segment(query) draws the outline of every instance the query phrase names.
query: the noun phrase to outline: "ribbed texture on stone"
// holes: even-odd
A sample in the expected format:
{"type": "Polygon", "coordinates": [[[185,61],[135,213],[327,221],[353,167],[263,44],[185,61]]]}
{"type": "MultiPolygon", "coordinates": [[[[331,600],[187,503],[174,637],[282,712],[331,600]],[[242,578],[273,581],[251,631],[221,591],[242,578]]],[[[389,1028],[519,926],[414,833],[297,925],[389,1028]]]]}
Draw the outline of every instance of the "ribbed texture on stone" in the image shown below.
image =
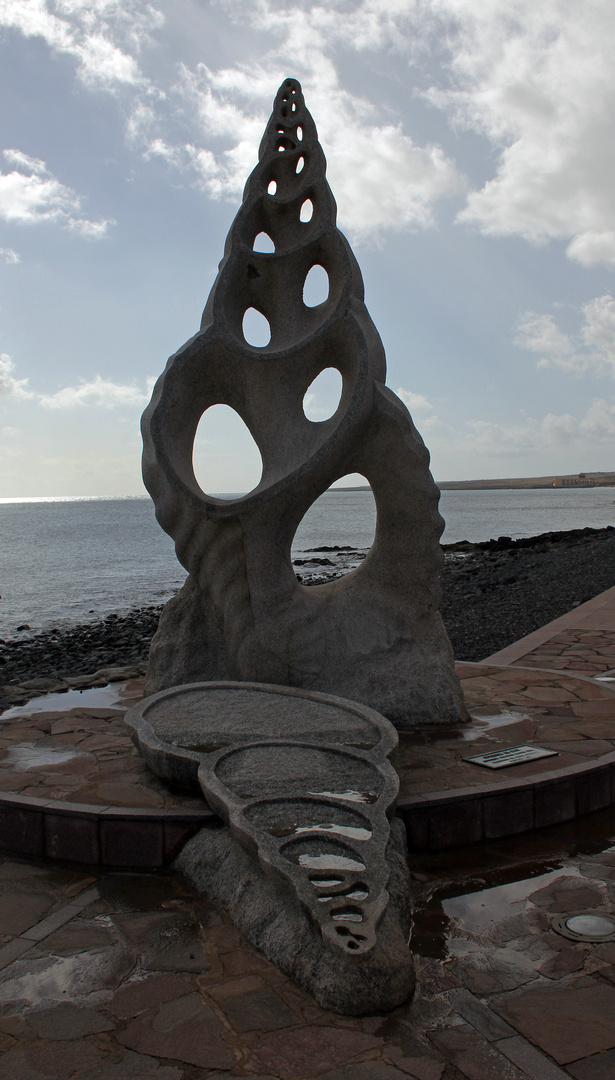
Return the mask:
{"type": "Polygon", "coordinates": [[[428,470],[429,455],[404,405],[385,385],[385,355],[380,338],[364,304],[362,276],[348,243],[336,226],[336,205],[325,176],[325,158],[298,82],[288,78],[280,88],[241,207],[229,233],[219,273],[205,308],[200,332],[170,360],[143,418],[145,482],[155,502],[158,521],[174,537],[178,556],[190,575],[186,588],[167,606],[152,648],[146,688],[150,692],[190,681],[232,678],[312,688],[360,700],[383,713],[400,727],[460,719],[463,706],[450,646],[438,612],[441,520],[437,510],[438,492],[428,470]],[[312,503],[335,481],[354,471],[367,477],[378,505],[374,546],[361,566],[343,579],[309,589],[298,584],[289,554],[297,527],[312,503]],[[244,498],[225,501],[202,492],[191,465],[197,425],[206,408],[219,402],[229,405],[242,417],[260,449],[264,468],[260,484],[244,498]],[[344,384],[339,405],[331,419],[316,423],[307,419],[302,408],[307,389],[322,370],[333,367],[340,372],[344,384]],[[244,314],[252,307],[269,321],[272,340],[264,347],[249,346],[242,331],[244,314]],[[328,299],[313,308],[304,304],[303,287],[313,266],[322,266],[330,279],[328,299]],[[255,238],[265,232],[276,249],[270,253],[254,251],[255,238]]]}

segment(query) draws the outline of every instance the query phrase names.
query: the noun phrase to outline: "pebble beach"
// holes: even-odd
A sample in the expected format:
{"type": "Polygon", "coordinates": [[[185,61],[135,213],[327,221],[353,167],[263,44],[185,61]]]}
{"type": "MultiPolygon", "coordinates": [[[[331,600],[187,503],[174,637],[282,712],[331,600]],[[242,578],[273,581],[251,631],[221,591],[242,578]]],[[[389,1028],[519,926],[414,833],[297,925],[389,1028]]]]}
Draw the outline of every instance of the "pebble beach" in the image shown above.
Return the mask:
{"type": "MultiPolygon", "coordinates": [[[[506,537],[479,543],[462,542],[444,546],[445,564],[442,576],[442,615],[458,661],[479,661],[615,585],[615,527],[600,529],[579,529],[512,540],[506,537]]],[[[67,627],[54,627],[32,635],[26,626],[11,638],[0,643],[0,708],[19,703],[34,693],[92,684],[94,675],[99,686],[128,668],[136,674],[143,670],[162,607],[149,606],[109,615],[103,620],[67,627]]],[[[358,564],[366,552],[346,547],[314,549],[296,572],[304,585],[322,584],[358,564]]]]}

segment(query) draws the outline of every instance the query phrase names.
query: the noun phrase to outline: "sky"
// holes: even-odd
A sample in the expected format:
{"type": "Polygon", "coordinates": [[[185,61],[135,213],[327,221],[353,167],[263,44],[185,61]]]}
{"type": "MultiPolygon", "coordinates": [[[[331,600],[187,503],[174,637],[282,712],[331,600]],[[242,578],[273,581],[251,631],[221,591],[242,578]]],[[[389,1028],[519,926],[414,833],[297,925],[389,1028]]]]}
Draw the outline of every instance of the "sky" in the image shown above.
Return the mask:
{"type": "MultiPolygon", "coordinates": [[[[325,153],[340,226],[352,244],[364,276],[367,306],[385,344],[389,386],[405,401],[430,451],[435,480],[543,475],[615,468],[615,66],[612,59],[615,19],[613,0],[327,0],[326,5],[282,0],[0,0],[0,498],[141,494],[139,418],[167,358],[196,332],[278,85],[289,75],[300,80],[325,153]]],[[[217,405],[200,422],[195,449],[195,474],[206,492],[246,491],[259,480],[261,458],[237,415],[217,405]]],[[[307,415],[316,420],[329,416],[337,404],[335,378],[310,389],[307,415]]]]}

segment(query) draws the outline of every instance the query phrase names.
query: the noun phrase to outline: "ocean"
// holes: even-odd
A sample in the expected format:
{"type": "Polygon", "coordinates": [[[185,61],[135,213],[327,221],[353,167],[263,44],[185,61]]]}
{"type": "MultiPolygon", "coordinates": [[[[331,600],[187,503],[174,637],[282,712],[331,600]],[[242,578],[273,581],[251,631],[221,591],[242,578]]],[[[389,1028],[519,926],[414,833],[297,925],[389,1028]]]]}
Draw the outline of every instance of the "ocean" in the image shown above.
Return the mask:
{"type": "MultiPolygon", "coordinates": [[[[15,637],[19,625],[27,624],[32,631],[96,620],[115,612],[164,603],[182,586],[186,573],[175,558],[173,542],[157,525],[150,498],[69,498],[54,500],[0,500],[0,637],[15,637]]],[[[615,525],[615,488],[487,491],[443,491],[440,506],[446,525],[442,543],[453,543],[459,540],[482,541],[502,535],[518,538],[551,531],[615,525]]],[[[343,544],[367,550],[373,539],[376,515],[372,492],[363,489],[331,490],[317,500],[301,523],[293,546],[293,558],[319,547],[343,544]]]]}

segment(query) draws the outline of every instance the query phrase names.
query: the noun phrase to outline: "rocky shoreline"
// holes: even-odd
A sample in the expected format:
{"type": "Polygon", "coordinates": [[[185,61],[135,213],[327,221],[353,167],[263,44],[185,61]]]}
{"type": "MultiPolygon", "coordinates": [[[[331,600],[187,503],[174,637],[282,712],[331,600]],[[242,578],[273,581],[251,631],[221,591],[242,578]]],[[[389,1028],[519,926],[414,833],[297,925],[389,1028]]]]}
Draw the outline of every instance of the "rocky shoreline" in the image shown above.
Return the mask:
{"type": "MultiPolygon", "coordinates": [[[[477,662],[615,585],[615,527],[548,533],[515,541],[505,537],[482,543],[462,542],[444,547],[446,559],[442,579],[443,590],[442,613],[457,659],[477,662]]],[[[57,627],[33,635],[24,627],[19,636],[0,643],[0,710],[46,691],[97,685],[123,677],[129,678],[145,670],[150,640],[158,623],[161,607],[145,607],[106,617],[103,621],[64,628],[57,627]]],[[[359,564],[366,552],[344,546],[313,549],[295,562],[297,577],[306,585],[325,583],[359,564]]]]}

